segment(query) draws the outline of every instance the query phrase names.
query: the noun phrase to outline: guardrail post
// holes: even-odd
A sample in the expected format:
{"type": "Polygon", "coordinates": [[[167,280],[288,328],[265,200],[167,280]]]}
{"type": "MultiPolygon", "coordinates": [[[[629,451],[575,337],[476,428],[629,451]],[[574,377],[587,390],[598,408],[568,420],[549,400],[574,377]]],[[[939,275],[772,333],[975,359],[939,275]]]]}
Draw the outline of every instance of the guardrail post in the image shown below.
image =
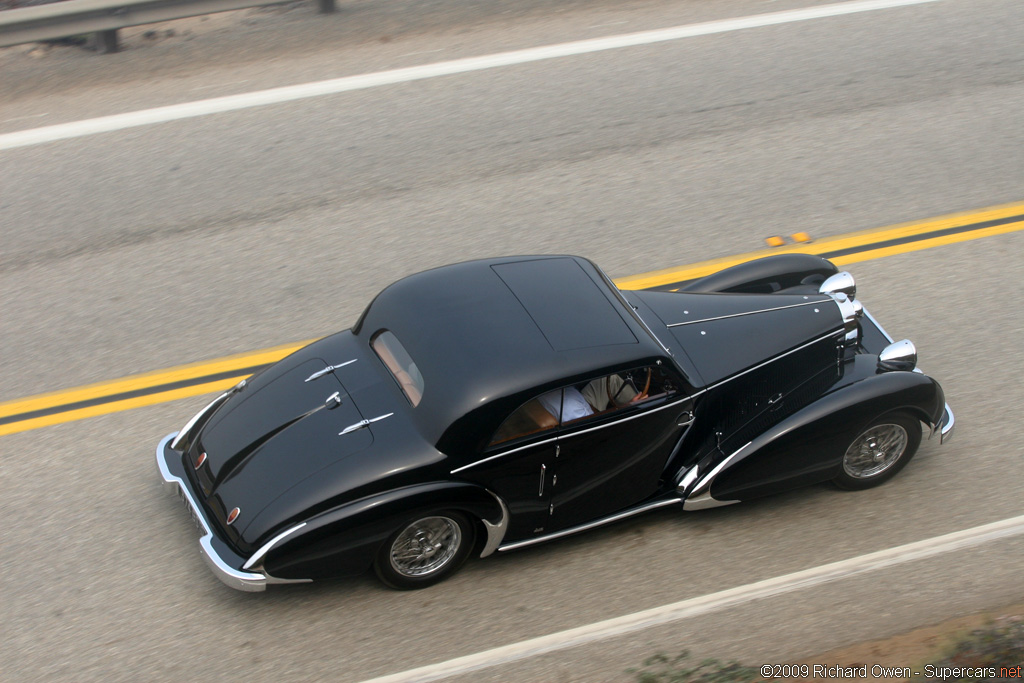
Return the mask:
{"type": "Polygon", "coordinates": [[[318,13],[325,13],[323,14],[332,13],[335,11],[335,0],[317,0],[318,6],[318,13]]]}
{"type": "Polygon", "coordinates": [[[117,29],[110,29],[93,33],[92,42],[97,52],[103,54],[119,52],[119,43],[117,33],[117,29]]]}

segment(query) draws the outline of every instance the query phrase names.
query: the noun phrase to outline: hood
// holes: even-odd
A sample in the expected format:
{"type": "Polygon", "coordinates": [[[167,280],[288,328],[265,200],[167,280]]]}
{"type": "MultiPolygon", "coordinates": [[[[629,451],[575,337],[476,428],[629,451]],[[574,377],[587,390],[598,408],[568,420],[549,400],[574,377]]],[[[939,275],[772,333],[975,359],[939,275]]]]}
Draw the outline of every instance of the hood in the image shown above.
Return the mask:
{"type": "Polygon", "coordinates": [[[836,302],[826,295],[765,295],[718,293],[686,293],[640,291],[631,293],[647,304],[665,326],[680,350],[688,357],[707,387],[826,335],[843,331],[843,316],[836,302]]]}

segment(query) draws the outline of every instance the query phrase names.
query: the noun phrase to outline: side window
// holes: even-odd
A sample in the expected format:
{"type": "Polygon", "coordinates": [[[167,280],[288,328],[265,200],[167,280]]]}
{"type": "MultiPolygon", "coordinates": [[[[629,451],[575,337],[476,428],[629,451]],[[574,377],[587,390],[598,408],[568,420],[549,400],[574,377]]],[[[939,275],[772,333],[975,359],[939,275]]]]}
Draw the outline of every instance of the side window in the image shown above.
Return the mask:
{"type": "Polygon", "coordinates": [[[490,442],[492,446],[511,440],[552,429],[560,424],[568,424],[594,415],[607,413],[649,400],[676,393],[676,388],[667,374],[658,366],[650,366],[627,371],[614,373],[589,381],[554,390],[532,399],[513,412],[501,425],[490,442]]]}
{"type": "Polygon", "coordinates": [[[555,390],[527,402],[514,411],[501,425],[495,433],[489,445],[494,445],[554,428],[559,424],[561,397],[561,390],[555,390]]]}
{"type": "MultiPolygon", "coordinates": [[[[604,413],[617,410],[655,398],[676,393],[676,388],[660,366],[648,366],[641,368],[607,375],[588,382],[580,387],[580,393],[594,413],[604,413]]],[[[563,423],[571,421],[563,418],[563,423]]]]}

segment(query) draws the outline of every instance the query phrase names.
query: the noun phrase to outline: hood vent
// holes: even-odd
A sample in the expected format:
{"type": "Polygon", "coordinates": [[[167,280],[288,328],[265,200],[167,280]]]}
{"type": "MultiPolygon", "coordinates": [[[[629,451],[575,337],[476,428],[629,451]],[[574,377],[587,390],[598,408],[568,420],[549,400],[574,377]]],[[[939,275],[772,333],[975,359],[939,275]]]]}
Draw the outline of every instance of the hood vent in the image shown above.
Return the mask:
{"type": "Polygon", "coordinates": [[[368,419],[363,419],[356,423],[347,427],[338,434],[340,435],[344,435],[363,428],[374,422],[384,419],[393,415],[395,413],[388,413],[377,417],[368,419]]]}
{"type": "Polygon", "coordinates": [[[317,379],[340,368],[356,362],[357,359],[353,359],[336,365],[328,365],[323,369],[315,372],[305,379],[304,382],[309,382],[317,379]]]}

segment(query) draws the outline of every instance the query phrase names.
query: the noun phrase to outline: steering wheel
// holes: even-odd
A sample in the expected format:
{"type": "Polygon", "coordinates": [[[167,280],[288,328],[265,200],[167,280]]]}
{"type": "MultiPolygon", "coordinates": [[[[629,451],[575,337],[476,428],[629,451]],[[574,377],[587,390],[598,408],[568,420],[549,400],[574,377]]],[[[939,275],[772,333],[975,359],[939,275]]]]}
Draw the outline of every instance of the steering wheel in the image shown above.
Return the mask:
{"type": "MultiPolygon", "coordinates": [[[[640,390],[635,381],[632,371],[626,374],[626,379],[637,394],[631,401],[631,402],[647,398],[651,383],[652,377],[652,368],[648,367],[646,370],[646,376],[643,391],[640,390]]],[[[627,385],[625,380],[613,396],[611,391],[610,380],[606,384],[606,392],[608,395],[610,405],[616,408],[619,404],[615,401],[621,393],[623,388],[627,385]]]]}

